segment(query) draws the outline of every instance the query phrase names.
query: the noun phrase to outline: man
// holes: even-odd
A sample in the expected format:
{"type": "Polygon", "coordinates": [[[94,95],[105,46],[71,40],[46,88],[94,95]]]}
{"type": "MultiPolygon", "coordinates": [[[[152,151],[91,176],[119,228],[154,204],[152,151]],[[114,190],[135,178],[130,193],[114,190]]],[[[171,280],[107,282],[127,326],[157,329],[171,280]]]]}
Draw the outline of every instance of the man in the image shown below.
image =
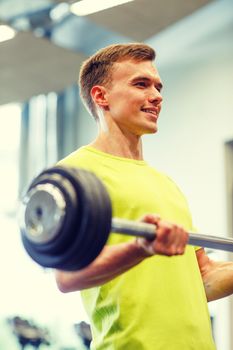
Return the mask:
{"type": "Polygon", "coordinates": [[[92,264],[80,271],[72,272],[56,271],[56,278],[59,289],[64,292],[81,290],[83,301],[90,319],[93,338],[92,349],[125,350],[211,350],[215,348],[211,333],[211,328],[207,302],[233,293],[233,263],[217,263],[210,260],[202,248],[187,245],[187,231],[193,230],[192,221],[185,198],[171,179],[152,168],[143,160],[142,143],[141,137],[145,134],[157,133],[157,125],[162,103],[161,89],[162,83],[157,70],[153,63],[155,52],[151,47],[143,44],[110,45],[101,50],[84,62],[80,74],[80,91],[85,104],[98,123],[98,137],[89,145],[81,148],[62,160],[60,164],[85,168],[96,173],[105,184],[111,197],[113,208],[113,216],[135,220],[139,219],[156,225],[157,238],[152,242],[141,239],[135,239],[121,235],[111,234],[107,245],[92,264]]]}

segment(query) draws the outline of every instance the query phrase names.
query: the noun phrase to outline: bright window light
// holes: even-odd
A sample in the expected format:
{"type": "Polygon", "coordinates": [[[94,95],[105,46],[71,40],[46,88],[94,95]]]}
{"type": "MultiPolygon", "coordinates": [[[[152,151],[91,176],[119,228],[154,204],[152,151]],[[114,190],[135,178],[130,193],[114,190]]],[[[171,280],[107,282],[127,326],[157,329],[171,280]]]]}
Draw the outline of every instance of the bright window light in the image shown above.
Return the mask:
{"type": "Polygon", "coordinates": [[[10,27],[6,25],[0,25],[0,42],[2,42],[12,39],[16,34],[15,30],[10,27]]]}
{"type": "Polygon", "coordinates": [[[20,131],[21,113],[21,108],[20,104],[16,104],[12,103],[13,104],[1,105],[0,108],[0,155],[2,151],[3,152],[8,152],[13,153],[17,151],[19,146],[20,131]]]}
{"type": "MultiPolygon", "coordinates": [[[[0,221],[3,214],[8,213],[13,213],[16,208],[16,204],[18,193],[18,183],[19,179],[18,177],[19,155],[20,139],[21,117],[21,108],[20,104],[10,104],[6,105],[0,106],[0,195],[0,221]]],[[[0,241],[0,247],[1,245],[1,239],[0,241]]],[[[1,222],[0,225],[1,228],[1,222]]]]}
{"type": "Polygon", "coordinates": [[[71,5],[70,7],[70,11],[76,15],[81,16],[83,16],[91,14],[97,12],[113,7],[129,2],[134,1],[132,0],[99,0],[94,3],[93,0],[82,0],[71,5]]]}

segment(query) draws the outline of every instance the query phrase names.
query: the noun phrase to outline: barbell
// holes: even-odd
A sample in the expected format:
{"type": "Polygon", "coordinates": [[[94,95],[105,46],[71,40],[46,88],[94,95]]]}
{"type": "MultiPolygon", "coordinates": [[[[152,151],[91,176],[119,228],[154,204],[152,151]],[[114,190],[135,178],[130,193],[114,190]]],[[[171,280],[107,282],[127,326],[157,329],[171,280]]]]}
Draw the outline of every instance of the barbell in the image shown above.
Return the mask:
{"type": "MultiPolygon", "coordinates": [[[[112,209],[110,197],[104,185],[98,177],[93,173],[83,169],[60,166],[55,166],[45,170],[33,180],[22,199],[20,205],[20,228],[22,243],[27,252],[35,262],[44,267],[53,268],[70,271],[82,269],[91,263],[101,252],[108,239],[110,232],[142,237],[151,240],[156,239],[156,230],[153,224],[116,218],[112,218],[112,209]]],[[[233,251],[233,239],[226,238],[189,232],[188,244],[227,251],[233,251]]]]}

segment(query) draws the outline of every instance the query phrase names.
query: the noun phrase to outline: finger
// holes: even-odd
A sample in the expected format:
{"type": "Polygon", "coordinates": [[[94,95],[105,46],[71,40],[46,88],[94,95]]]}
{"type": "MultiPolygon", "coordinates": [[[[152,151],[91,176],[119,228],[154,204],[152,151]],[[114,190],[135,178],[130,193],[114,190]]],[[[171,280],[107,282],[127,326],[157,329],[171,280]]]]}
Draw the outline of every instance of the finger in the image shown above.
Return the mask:
{"type": "Polygon", "coordinates": [[[154,249],[158,254],[162,254],[170,256],[171,255],[174,253],[172,248],[171,247],[173,243],[171,236],[172,225],[164,221],[161,221],[158,226],[158,227],[156,231],[156,239],[154,243],[154,249]]]}
{"type": "Polygon", "coordinates": [[[174,228],[173,232],[174,236],[173,235],[174,239],[172,245],[173,248],[176,252],[176,254],[183,254],[185,251],[186,246],[188,239],[188,235],[186,232],[182,227],[178,226],[175,225],[174,228]]]}
{"type": "Polygon", "coordinates": [[[165,254],[169,256],[182,254],[184,253],[186,244],[188,239],[187,238],[187,234],[182,227],[169,223],[170,222],[161,221],[158,227],[157,232],[157,238],[154,244],[156,252],[165,254]]]}
{"type": "Polygon", "coordinates": [[[147,214],[143,216],[141,220],[141,221],[153,224],[157,226],[160,221],[161,221],[161,217],[159,215],[155,214],[147,214]]]}

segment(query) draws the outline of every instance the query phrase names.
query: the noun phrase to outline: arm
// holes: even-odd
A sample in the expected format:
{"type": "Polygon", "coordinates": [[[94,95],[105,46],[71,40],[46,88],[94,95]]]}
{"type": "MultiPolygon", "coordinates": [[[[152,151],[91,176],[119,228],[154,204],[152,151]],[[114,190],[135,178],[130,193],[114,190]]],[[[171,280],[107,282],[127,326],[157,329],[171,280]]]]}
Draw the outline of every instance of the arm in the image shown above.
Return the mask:
{"type": "Polygon", "coordinates": [[[184,253],[186,243],[188,239],[188,235],[181,227],[161,220],[158,216],[152,215],[148,215],[143,218],[144,222],[152,223],[158,227],[156,231],[157,237],[154,241],[150,242],[144,239],[137,239],[129,242],[111,246],[105,246],[100,255],[88,266],[81,270],[72,272],[62,271],[56,271],[55,275],[58,288],[63,292],[71,292],[101,285],[111,280],[135,266],[145,259],[156,253],[170,256],[184,253]]]}
{"type": "Polygon", "coordinates": [[[210,259],[206,254],[203,248],[198,250],[197,250],[196,254],[200,270],[202,277],[207,298],[208,301],[211,301],[222,298],[229,295],[233,293],[233,262],[217,262],[210,259]]]}
{"type": "Polygon", "coordinates": [[[81,270],[72,272],[60,271],[56,271],[55,275],[58,287],[63,292],[70,292],[85,289],[104,284],[114,278],[130,269],[131,267],[135,266],[147,257],[149,256],[139,244],[134,239],[132,242],[109,246],[105,246],[99,256],[88,266],[81,270]]]}

